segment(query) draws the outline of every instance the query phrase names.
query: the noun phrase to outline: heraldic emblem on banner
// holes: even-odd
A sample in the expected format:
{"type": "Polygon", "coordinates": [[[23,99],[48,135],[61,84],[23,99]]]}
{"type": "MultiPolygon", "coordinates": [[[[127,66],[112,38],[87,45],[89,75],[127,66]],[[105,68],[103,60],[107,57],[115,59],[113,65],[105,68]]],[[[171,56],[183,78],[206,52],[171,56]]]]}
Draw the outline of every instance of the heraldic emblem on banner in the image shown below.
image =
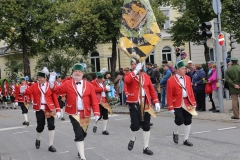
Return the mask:
{"type": "Polygon", "coordinates": [[[160,30],[158,25],[157,24],[156,19],[150,4],[148,0],[125,0],[123,5],[122,16],[122,23],[120,31],[120,35],[118,47],[126,54],[131,58],[135,58],[141,62],[145,60],[148,56],[155,48],[160,41],[161,39],[160,30]]]}

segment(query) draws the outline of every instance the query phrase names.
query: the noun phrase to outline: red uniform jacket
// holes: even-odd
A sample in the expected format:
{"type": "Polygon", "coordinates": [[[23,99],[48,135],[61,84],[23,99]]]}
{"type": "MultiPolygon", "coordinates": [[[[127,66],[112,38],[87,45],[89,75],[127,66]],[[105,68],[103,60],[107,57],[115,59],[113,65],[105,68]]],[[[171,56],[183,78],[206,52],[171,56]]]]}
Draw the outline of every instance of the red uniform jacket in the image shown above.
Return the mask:
{"type": "MultiPolygon", "coordinates": [[[[29,95],[25,95],[21,93],[20,92],[20,87],[23,85],[18,85],[20,86],[16,86],[15,103],[16,102],[30,102],[30,98],[29,95]]],[[[27,86],[26,84],[27,88],[29,88],[28,84],[27,86]]]]}
{"type": "MultiPolygon", "coordinates": [[[[178,79],[176,76],[176,74],[168,79],[167,86],[167,90],[166,94],[168,106],[168,110],[173,110],[175,108],[180,108],[182,105],[183,98],[182,93],[182,88],[178,79]]],[[[191,81],[190,77],[185,75],[184,78],[185,85],[188,98],[192,106],[196,106],[196,103],[192,87],[191,82],[191,81]]]]}
{"type": "MultiPolygon", "coordinates": [[[[39,109],[40,111],[41,101],[41,90],[40,85],[39,83],[35,83],[28,88],[26,90],[24,93],[25,95],[29,95],[33,94],[33,109],[38,111],[39,109]]],[[[53,93],[49,87],[49,83],[47,81],[46,90],[42,92],[46,93],[44,94],[47,107],[52,111],[53,110],[56,108],[56,112],[60,112],[60,109],[57,97],[58,96],[54,93],[53,93]]]]}
{"type": "MultiPolygon", "coordinates": [[[[76,84],[74,79],[69,79],[71,80],[66,80],[62,85],[58,86],[55,85],[52,91],[57,94],[66,94],[67,100],[66,98],[66,103],[65,112],[71,115],[76,114],[78,113],[78,109],[77,104],[78,96],[76,84]]],[[[91,115],[91,108],[93,109],[94,115],[95,116],[100,116],[99,106],[97,100],[96,94],[94,88],[91,83],[86,81],[87,80],[83,80],[83,81],[82,93],[80,93],[82,99],[84,111],[84,113],[83,117],[90,117],[91,115]]]]}
{"type": "Polygon", "coordinates": [[[106,87],[104,87],[104,83],[102,82],[103,87],[101,87],[97,79],[96,79],[92,81],[91,82],[94,87],[96,93],[97,99],[99,104],[102,102],[106,103],[107,101],[106,100],[106,96],[104,99],[101,95],[103,91],[104,93],[106,91],[106,87]]]}
{"type": "MultiPolygon", "coordinates": [[[[132,103],[137,103],[139,99],[139,79],[137,75],[136,76],[134,72],[128,72],[127,74],[126,72],[124,79],[124,83],[126,83],[127,93],[127,101],[125,102],[132,103]]],[[[147,74],[143,73],[142,74],[142,84],[144,91],[146,95],[146,104],[150,106],[153,103],[151,102],[158,103],[159,103],[156,93],[156,92],[153,86],[149,76],[147,74]]],[[[149,108],[144,108],[147,109],[149,108]]]]}
{"type": "Polygon", "coordinates": [[[8,89],[8,83],[5,84],[3,84],[2,93],[3,96],[8,96],[9,93],[8,92],[9,87],[8,89]]]}
{"type": "Polygon", "coordinates": [[[15,96],[16,92],[16,87],[18,86],[14,85],[11,85],[9,89],[9,95],[11,96],[15,96]]]}

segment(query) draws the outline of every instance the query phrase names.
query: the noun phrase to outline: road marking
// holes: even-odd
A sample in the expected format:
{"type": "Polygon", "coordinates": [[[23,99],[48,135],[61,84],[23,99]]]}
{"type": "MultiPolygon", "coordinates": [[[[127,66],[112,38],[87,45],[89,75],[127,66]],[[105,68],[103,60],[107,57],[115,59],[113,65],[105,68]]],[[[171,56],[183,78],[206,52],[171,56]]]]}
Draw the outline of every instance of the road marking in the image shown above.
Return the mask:
{"type": "Polygon", "coordinates": [[[93,149],[95,148],[86,148],[83,150],[88,150],[93,149]]]}
{"type": "Polygon", "coordinates": [[[26,128],[26,126],[20,126],[18,127],[12,127],[4,128],[0,129],[0,131],[14,130],[15,129],[26,128]]]}
{"type": "Polygon", "coordinates": [[[29,131],[24,131],[22,132],[16,132],[12,134],[18,134],[27,132],[29,131]]]}
{"type": "Polygon", "coordinates": [[[238,127],[227,127],[229,128],[225,128],[217,129],[218,131],[225,130],[236,129],[238,127]]]}
{"type": "Polygon", "coordinates": [[[114,119],[116,120],[120,120],[129,119],[127,118],[123,118],[119,119],[114,119]]]}
{"type": "Polygon", "coordinates": [[[68,153],[70,151],[64,151],[62,152],[58,152],[61,153],[68,153]]]}
{"type": "Polygon", "coordinates": [[[210,130],[208,131],[206,131],[194,132],[191,134],[199,134],[204,133],[213,132],[210,130]]]}

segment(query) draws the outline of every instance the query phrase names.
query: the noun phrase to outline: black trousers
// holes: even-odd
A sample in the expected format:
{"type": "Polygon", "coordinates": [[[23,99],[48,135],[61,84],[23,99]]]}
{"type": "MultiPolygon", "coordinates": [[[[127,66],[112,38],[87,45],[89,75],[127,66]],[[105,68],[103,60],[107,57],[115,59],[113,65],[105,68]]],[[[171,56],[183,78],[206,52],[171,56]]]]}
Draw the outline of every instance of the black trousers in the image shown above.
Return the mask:
{"type": "Polygon", "coordinates": [[[175,120],[175,124],[179,126],[183,124],[186,125],[190,125],[192,122],[192,115],[184,109],[182,107],[180,108],[174,108],[175,120]]]}
{"type": "Polygon", "coordinates": [[[215,104],[212,98],[212,94],[209,94],[209,98],[212,104],[212,108],[215,109],[215,104]]]}
{"type": "Polygon", "coordinates": [[[100,116],[99,121],[102,117],[103,119],[104,120],[108,120],[108,110],[105,108],[100,104],[99,103],[100,112],[100,116]]]}
{"type": "Polygon", "coordinates": [[[14,96],[10,96],[11,102],[14,103],[15,101],[15,97],[14,96]]]}
{"type": "Polygon", "coordinates": [[[18,106],[20,106],[22,111],[22,114],[27,114],[28,113],[28,109],[25,107],[24,102],[18,102],[18,106]]]}
{"type": "Polygon", "coordinates": [[[61,109],[63,109],[64,105],[64,102],[62,100],[62,96],[59,96],[58,99],[59,104],[61,109]]]}
{"type": "MultiPolygon", "coordinates": [[[[44,130],[45,122],[45,115],[43,110],[38,110],[40,111],[36,111],[37,125],[36,130],[39,134],[40,133],[44,130]]],[[[53,130],[55,129],[54,122],[54,117],[52,116],[49,118],[47,118],[48,128],[49,132],[51,130],[53,130]]]]}
{"type": "Polygon", "coordinates": [[[204,110],[205,112],[206,108],[206,100],[205,93],[203,92],[196,92],[195,95],[196,95],[195,99],[196,97],[197,109],[200,110],[204,110]]]}
{"type": "Polygon", "coordinates": [[[69,114],[69,118],[72,124],[75,135],[75,140],[73,141],[83,141],[87,134],[85,131],[84,133],[84,131],[77,120],[75,119],[70,115],[69,114]]]}
{"type": "Polygon", "coordinates": [[[3,102],[7,102],[7,96],[3,96],[2,98],[3,102]]]}
{"type": "Polygon", "coordinates": [[[150,131],[150,121],[151,115],[149,113],[145,112],[144,117],[144,121],[141,121],[141,117],[139,109],[139,104],[137,103],[138,104],[132,103],[128,103],[129,105],[129,109],[130,113],[131,123],[130,127],[132,131],[137,131],[141,128],[140,127],[144,130],[142,131],[150,131]]]}

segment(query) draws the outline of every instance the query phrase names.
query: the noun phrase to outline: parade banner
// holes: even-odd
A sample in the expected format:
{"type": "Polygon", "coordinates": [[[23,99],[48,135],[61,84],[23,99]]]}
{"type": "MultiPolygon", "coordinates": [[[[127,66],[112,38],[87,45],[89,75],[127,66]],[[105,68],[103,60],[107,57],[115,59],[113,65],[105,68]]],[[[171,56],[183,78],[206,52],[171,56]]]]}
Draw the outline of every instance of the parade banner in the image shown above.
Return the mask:
{"type": "Polygon", "coordinates": [[[123,5],[122,14],[122,18],[121,25],[119,42],[118,46],[128,57],[137,59],[141,62],[143,62],[156,47],[160,41],[161,39],[160,30],[158,24],[157,24],[155,16],[151,7],[149,0],[125,0],[123,5]]]}

